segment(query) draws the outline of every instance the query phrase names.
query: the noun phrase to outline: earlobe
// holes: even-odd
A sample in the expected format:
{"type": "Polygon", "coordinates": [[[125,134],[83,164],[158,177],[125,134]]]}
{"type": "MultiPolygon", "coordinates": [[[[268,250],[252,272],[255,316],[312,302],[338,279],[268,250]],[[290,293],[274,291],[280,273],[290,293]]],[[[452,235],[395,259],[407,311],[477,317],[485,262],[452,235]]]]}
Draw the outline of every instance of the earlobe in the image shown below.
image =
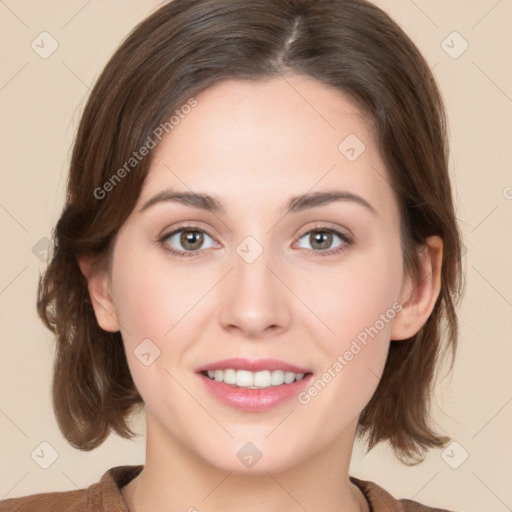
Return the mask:
{"type": "Polygon", "coordinates": [[[427,321],[434,308],[441,289],[441,274],[443,250],[443,242],[439,236],[432,236],[427,238],[425,247],[419,253],[422,271],[422,276],[414,278],[408,275],[404,281],[399,301],[402,305],[402,309],[394,319],[391,334],[391,340],[402,340],[407,339],[415,335],[427,321]]]}
{"type": "Polygon", "coordinates": [[[118,322],[114,302],[111,295],[109,276],[107,270],[99,270],[94,268],[93,259],[89,257],[82,257],[78,261],[82,274],[86,277],[88,284],[88,290],[95,313],[96,318],[99,325],[103,330],[110,332],[116,332],[120,330],[120,326],[118,322]]]}

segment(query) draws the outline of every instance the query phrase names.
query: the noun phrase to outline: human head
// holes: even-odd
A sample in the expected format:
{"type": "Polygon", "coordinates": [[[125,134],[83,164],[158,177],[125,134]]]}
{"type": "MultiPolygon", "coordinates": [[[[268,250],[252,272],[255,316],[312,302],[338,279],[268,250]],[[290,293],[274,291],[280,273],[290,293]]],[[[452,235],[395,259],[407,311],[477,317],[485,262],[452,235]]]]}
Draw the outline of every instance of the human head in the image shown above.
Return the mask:
{"type": "Polygon", "coordinates": [[[440,95],[427,64],[405,34],[383,12],[365,1],[235,1],[173,0],[136,28],[109,62],[91,94],[79,128],[71,162],[66,205],[55,229],[55,253],[39,286],[38,313],[58,337],[53,393],[58,424],[71,444],[83,449],[93,449],[105,439],[111,429],[124,436],[131,434],[126,419],[141,400],[129,373],[120,333],[104,332],[98,325],[78,259],[89,255],[96,258],[98,270],[108,266],[117,233],[134,207],[152,161],[152,152],[136,163],[118,181],[111,178],[175,111],[179,110],[202,91],[228,80],[262,81],[291,72],[309,76],[344,93],[362,110],[374,134],[400,206],[404,270],[416,276],[421,272],[417,253],[429,236],[437,235],[443,239],[443,260],[440,298],[424,327],[409,340],[392,341],[383,377],[372,399],[360,416],[361,431],[368,434],[370,447],[387,438],[399,454],[411,456],[420,449],[442,444],[445,439],[433,433],[428,423],[428,403],[430,387],[441,349],[441,331],[443,314],[448,324],[447,345],[455,350],[457,327],[454,307],[460,288],[460,241],[453,209],[448,171],[444,112],[440,95]],[[103,414],[98,414],[99,404],[104,404],[103,414]]]}

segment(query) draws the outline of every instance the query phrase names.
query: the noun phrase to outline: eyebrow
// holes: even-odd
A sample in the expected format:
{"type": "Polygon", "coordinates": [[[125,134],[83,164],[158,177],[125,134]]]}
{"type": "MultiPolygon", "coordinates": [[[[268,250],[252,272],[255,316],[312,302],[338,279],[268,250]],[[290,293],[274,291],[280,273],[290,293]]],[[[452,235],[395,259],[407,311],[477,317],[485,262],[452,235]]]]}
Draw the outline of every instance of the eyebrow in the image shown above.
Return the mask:
{"type": "MultiPolygon", "coordinates": [[[[376,209],[364,198],[356,194],[347,191],[334,190],[328,191],[311,192],[291,197],[287,204],[283,210],[287,213],[297,213],[305,210],[330,204],[337,201],[352,202],[363,206],[373,214],[378,216],[376,209]]],[[[138,212],[141,213],[155,204],[171,202],[182,204],[189,207],[201,209],[209,212],[225,214],[225,210],[221,202],[218,198],[207,194],[195,192],[182,192],[171,189],[167,189],[158,193],[145,202],[138,212]]]]}

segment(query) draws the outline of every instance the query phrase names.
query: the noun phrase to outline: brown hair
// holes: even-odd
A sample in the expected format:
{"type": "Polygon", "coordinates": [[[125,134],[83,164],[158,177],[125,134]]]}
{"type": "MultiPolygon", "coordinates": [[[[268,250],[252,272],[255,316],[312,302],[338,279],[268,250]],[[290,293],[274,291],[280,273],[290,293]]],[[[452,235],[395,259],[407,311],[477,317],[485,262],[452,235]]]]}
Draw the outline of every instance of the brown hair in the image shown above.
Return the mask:
{"type": "Polygon", "coordinates": [[[441,447],[450,439],[437,435],[429,425],[429,403],[434,377],[444,350],[451,348],[452,364],[457,342],[456,304],[462,293],[461,242],[454,212],[448,169],[445,113],[442,100],[429,67],[411,40],[382,10],[363,0],[174,0],[159,9],[134,29],[107,64],[91,93],[82,116],[72,154],[65,207],[53,233],[54,254],[39,283],[37,307],[39,315],[56,336],[57,344],[52,391],[54,408],[59,427],[72,446],[89,451],[102,443],[112,430],[124,438],[133,436],[127,420],[142,400],[131,378],[120,333],[103,332],[96,320],[85,278],[76,260],[85,255],[94,256],[99,268],[108,264],[117,232],[134,207],[151,163],[151,153],[111,186],[107,198],[97,192],[112,178],[170,115],[194,96],[214,84],[231,79],[258,81],[290,73],[306,75],[347,94],[368,117],[401,207],[402,243],[405,270],[420,276],[418,250],[429,235],[439,235],[444,241],[441,291],[433,312],[421,330],[409,340],[392,341],[384,372],[376,392],[359,417],[359,433],[367,435],[368,450],[381,441],[388,440],[402,461],[418,459],[429,447],[441,447]],[[442,341],[443,324],[447,327],[445,345],[442,341]]]}

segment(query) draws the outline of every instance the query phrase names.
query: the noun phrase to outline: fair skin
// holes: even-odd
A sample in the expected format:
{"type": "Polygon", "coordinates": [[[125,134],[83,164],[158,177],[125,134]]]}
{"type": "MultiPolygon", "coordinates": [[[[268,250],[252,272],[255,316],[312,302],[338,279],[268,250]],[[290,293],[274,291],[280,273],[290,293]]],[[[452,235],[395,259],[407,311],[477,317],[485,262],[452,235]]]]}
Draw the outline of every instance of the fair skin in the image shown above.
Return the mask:
{"type": "Polygon", "coordinates": [[[121,331],[133,380],[144,400],[147,428],[145,467],[139,476],[121,490],[130,512],[147,510],[258,511],[360,512],[370,510],[360,490],[349,481],[349,467],[358,417],[377,387],[386,359],[390,339],[404,340],[415,334],[430,316],[440,289],[441,239],[432,236],[421,256],[425,279],[413,278],[404,273],[400,243],[399,210],[375,141],[360,111],[348,97],[309,78],[294,75],[258,83],[230,81],[216,85],[196,97],[198,104],[163,141],[157,149],[136,206],[117,235],[110,273],[91,273],[88,259],[79,261],[88,281],[98,323],[105,331],[121,331]],[[264,412],[239,411],[209,395],[195,370],[201,365],[228,358],[275,358],[309,369],[318,380],[364,329],[372,325],[397,302],[403,307],[353,359],[306,405],[295,398],[264,412]],[[199,192],[215,196],[226,211],[212,212],[166,200],[138,212],[152,196],[170,187],[181,192],[199,192]],[[342,190],[363,198],[374,210],[350,198],[283,214],[290,198],[307,192],[342,190]],[[187,224],[204,235],[203,244],[184,245],[178,234],[159,244],[158,237],[187,224]],[[367,148],[355,161],[349,161],[337,147],[349,134],[356,134],[367,148]],[[146,367],[133,353],[142,340],[149,338],[160,350],[160,357],[146,367]],[[250,264],[235,249],[250,235],[264,251],[250,264]],[[263,454],[253,467],[245,467],[236,454],[249,441],[263,454]],[[325,247],[317,239],[327,226],[353,239],[352,245],[333,233],[325,247]],[[164,247],[194,254],[188,258],[171,255],[164,247]],[[337,255],[320,253],[344,247],[337,255]]]}

